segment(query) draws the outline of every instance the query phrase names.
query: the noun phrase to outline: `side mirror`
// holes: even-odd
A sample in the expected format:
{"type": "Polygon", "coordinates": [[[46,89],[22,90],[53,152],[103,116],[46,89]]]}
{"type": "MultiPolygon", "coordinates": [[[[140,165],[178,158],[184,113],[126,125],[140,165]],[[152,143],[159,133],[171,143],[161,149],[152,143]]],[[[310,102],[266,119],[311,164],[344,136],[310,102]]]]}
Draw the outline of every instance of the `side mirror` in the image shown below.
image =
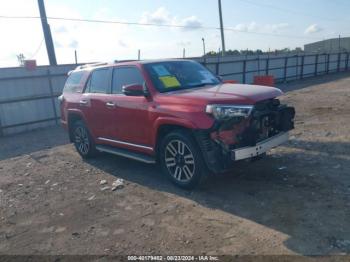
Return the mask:
{"type": "Polygon", "coordinates": [[[142,85],[136,84],[133,84],[129,85],[123,86],[122,91],[126,96],[146,96],[147,94],[147,92],[145,92],[145,87],[142,85]]]}

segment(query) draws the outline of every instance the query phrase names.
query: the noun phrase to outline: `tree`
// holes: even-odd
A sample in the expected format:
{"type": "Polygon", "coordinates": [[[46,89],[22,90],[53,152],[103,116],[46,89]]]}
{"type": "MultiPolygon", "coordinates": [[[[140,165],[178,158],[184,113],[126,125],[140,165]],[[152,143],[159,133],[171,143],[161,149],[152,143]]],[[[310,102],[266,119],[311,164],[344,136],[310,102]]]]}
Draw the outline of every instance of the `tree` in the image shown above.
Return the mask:
{"type": "Polygon", "coordinates": [[[24,57],[23,53],[19,53],[21,54],[17,55],[17,59],[19,63],[19,66],[24,66],[25,60],[25,55],[24,57]]]}

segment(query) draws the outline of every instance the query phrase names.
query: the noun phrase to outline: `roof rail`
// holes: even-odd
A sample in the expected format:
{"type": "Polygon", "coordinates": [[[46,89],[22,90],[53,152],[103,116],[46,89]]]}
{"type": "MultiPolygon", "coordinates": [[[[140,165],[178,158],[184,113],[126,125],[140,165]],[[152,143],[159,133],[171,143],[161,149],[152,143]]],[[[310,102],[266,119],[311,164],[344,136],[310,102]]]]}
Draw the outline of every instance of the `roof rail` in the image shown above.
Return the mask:
{"type": "Polygon", "coordinates": [[[92,67],[102,66],[104,65],[108,65],[108,63],[104,62],[100,62],[98,63],[94,63],[82,65],[77,67],[76,70],[79,69],[84,69],[92,67]]]}
{"type": "Polygon", "coordinates": [[[130,59],[128,60],[114,60],[114,63],[131,62],[140,61],[135,59],[130,59]]]}

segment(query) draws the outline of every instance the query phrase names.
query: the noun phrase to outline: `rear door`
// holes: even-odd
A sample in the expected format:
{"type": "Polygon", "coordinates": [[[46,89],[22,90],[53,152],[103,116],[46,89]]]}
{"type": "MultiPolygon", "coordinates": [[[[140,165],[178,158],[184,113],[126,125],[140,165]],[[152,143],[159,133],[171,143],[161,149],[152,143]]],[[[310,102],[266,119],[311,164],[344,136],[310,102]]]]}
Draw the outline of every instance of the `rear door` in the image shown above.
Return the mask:
{"type": "Polygon", "coordinates": [[[87,84],[85,91],[80,102],[80,105],[83,111],[86,118],[89,130],[93,133],[94,137],[104,137],[108,135],[109,130],[110,126],[110,122],[108,118],[108,109],[107,104],[109,100],[111,87],[111,78],[112,68],[99,68],[101,69],[96,69],[92,72],[87,84]]]}

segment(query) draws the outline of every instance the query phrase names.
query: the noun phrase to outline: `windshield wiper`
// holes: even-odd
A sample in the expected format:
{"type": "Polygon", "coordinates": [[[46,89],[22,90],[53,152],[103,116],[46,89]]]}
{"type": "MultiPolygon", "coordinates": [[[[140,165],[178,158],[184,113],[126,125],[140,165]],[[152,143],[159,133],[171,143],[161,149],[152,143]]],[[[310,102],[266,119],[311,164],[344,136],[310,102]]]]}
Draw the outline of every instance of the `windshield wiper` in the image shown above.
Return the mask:
{"type": "Polygon", "coordinates": [[[201,84],[190,85],[188,86],[189,88],[196,87],[202,87],[208,85],[217,85],[214,83],[199,83],[201,84]]]}

